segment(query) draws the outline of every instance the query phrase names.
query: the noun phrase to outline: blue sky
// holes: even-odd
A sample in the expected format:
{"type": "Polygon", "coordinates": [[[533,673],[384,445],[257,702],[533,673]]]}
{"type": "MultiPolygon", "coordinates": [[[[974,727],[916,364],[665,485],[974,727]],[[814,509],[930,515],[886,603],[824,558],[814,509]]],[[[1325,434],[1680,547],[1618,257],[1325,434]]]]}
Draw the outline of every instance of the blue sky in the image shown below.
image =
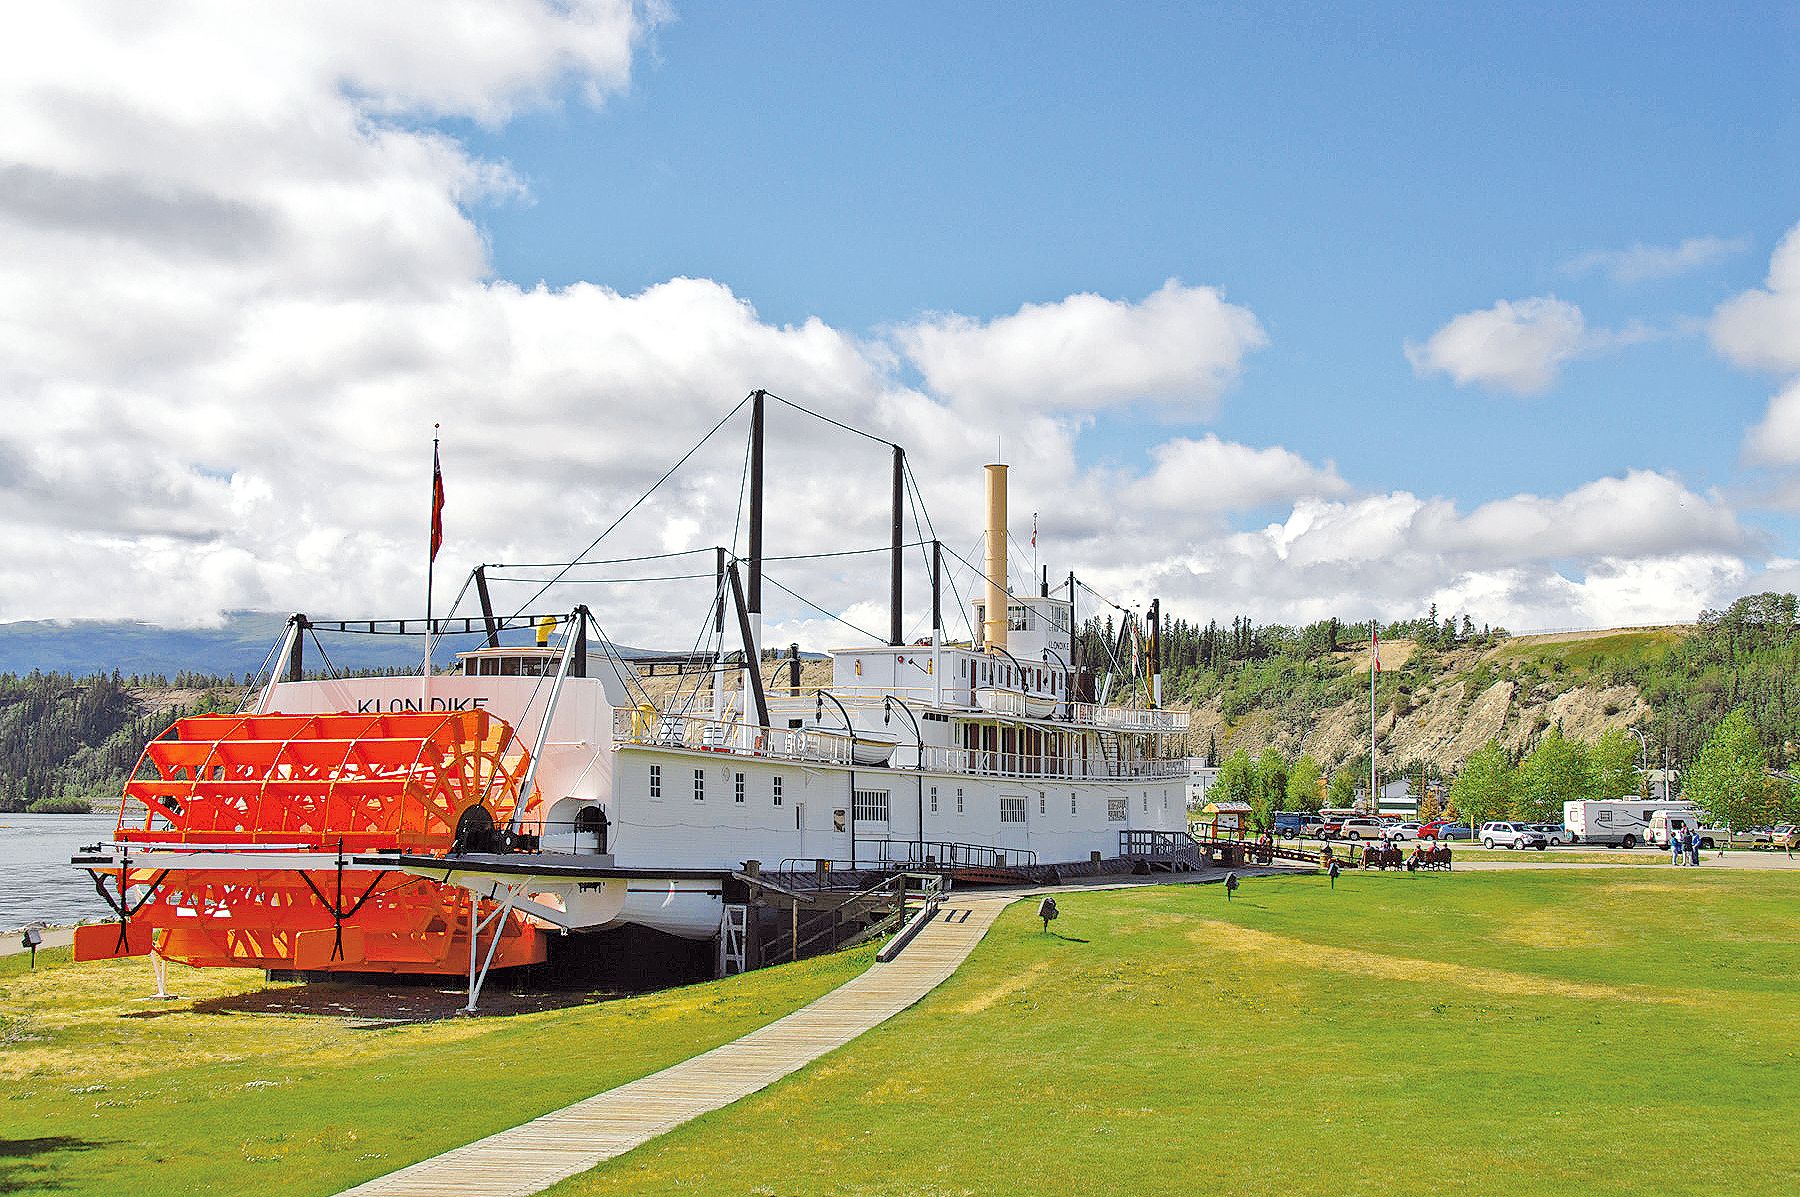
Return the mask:
{"type": "MultiPolygon", "coordinates": [[[[0,255],[0,620],[102,617],[203,624],[230,610],[403,611],[423,589],[419,515],[431,430],[441,423],[451,500],[442,578],[484,561],[556,559],[579,548],[742,394],[765,386],[905,443],[947,540],[971,548],[980,470],[998,439],[1013,466],[1015,511],[1044,513],[1043,556],[1117,595],[1203,618],[1411,617],[1431,605],[1522,629],[1684,619],[1754,588],[1800,588],[1800,5],[1360,6],[657,4],[624,0],[273,0],[257,6],[71,0],[0,13],[0,255]]],[[[886,519],[870,461],[819,427],[782,426],[779,548],[789,552],[880,543],[886,519]]],[[[710,545],[728,537],[743,454],[735,429],[607,544],[623,553],[710,545]]],[[[817,604],[865,626],[881,623],[879,581],[820,570],[790,579],[817,604]]],[[[801,604],[769,612],[772,632],[818,648],[839,631],[801,604]]],[[[683,632],[653,608],[614,625],[632,643],[676,642],[683,632]]]]}
{"type": "MultiPolygon", "coordinates": [[[[1792,79],[1800,76],[1795,5],[1532,5],[1479,14],[1469,6],[1276,6],[1226,14],[1189,6],[917,5],[883,13],[862,5],[685,5],[656,34],[631,91],[598,111],[575,104],[533,114],[474,143],[528,178],[534,202],[481,211],[500,274],[524,282],[593,279],[632,291],[678,273],[721,279],[779,323],[814,317],[861,330],[940,309],[988,318],[1079,291],[1137,298],[1171,277],[1218,286],[1261,316],[1271,336],[1210,428],[1335,461],[1352,482],[1483,500],[1636,467],[1673,468],[1695,486],[1733,486],[1740,436],[1767,400],[1767,386],[1717,360],[1699,326],[1717,303],[1761,279],[1774,243],[1793,220],[1797,165],[1792,79]],[[1649,324],[1673,336],[1573,366],[1551,394],[1522,401],[1415,377],[1400,349],[1457,313],[1511,297],[1549,294],[1579,303],[1594,325],[1649,324]],[[1709,235],[1742,243],[1737,253],[1681,277],[1626,284],[1566,266],[1582,254],[1709,235]]],[[[1105,418],[1080,442],[1084,456],[1133,458],[1148,441],[1137,414],[1105,418]]]]}

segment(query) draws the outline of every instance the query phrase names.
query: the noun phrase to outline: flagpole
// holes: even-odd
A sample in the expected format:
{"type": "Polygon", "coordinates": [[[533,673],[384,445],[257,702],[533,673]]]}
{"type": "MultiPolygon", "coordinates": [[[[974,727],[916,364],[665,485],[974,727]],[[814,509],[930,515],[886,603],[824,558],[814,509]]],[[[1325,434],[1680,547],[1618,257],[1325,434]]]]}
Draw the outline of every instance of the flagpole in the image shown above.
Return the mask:
{"type": "Polygon", "coordinates": [[[434,566],[437,549],[438,523],[437,499],[439,482],[439,434],[440,424],[434,423],[432,480],[433,494],[433,509],[432,524],[428,542],[427,591],[426,620],[423,657],[422,693],[421,710],[429,710],[429,681],[432,670],[432,621],[434,566]]]}

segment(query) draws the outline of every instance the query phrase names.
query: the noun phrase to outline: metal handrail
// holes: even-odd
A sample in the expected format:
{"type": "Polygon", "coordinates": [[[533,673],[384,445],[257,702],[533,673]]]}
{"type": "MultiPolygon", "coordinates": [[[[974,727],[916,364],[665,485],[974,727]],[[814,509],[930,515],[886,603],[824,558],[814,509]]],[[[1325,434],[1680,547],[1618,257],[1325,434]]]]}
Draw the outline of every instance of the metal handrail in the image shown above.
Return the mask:
{"type": "MultiPolygon", "coordinates": [[[[614,712],[613,736],[618,743],[714,752],[808,762],[853,765],[856,741],[876,738],[876,732],[851,734],[814,728],[767,728],[738,721],[622,708],[614,712]]],[[[1190,770],[1186,759],[1114,760],[1103,757],[1084,760],[1057,760],[1031,754],[927,745],[917,766],[921,770],[983,776],[1061,780],[1184,780],[1190,770]]]]}
{"type": "MultiPolygon", "coordinates": [[[[1189,711],[1117,706],[1068,701],[1067,697],[1044,692],[1025,692],[989,686],[947,685],[942,687],[838,686],[803,689],[800,699],[814,699],[821,691],[828,691],[849,706],[877,705],[889,694],[935,699],[940,693],[948,704],[968,711],[1035,719],[1103,730],[1155,732],[1184,732],[1190,729],[1191,715],[1189,711]],[[1049,716],[1033,716],[1025,709],[1026,698],[1056,703],[1057,711],[1049,716]],[[950,702],[952,696],[968,695],[968,701],[950,702]],[[983,691],[987,698],[978,698],[974,691],[983,691]]],[[[783,694],[773,701],[793,703],[795,697],[783,694]]]]}
{"type": "Polygon", "coordinates": [[[952,867],[986,868],[1027,867],[1037,864],[1037,853],[1033,850],[944,841],[895,840],[874,840],[878,862],[914,865],[937,864],[952,867]],[[895,848],[904,848],[908,853],[903,859],[889,854],[895,848]],[[928,853],[933,849],[939,850],[935,857],[928,853]]]}

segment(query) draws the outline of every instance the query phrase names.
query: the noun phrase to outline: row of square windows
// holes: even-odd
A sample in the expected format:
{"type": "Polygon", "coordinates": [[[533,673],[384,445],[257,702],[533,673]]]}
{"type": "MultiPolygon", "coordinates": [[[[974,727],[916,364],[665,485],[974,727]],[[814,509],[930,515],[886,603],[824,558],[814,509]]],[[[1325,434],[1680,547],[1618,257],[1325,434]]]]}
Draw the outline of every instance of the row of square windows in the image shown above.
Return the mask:
{"type": "MultiPolygon", "coordinates": [[[[1026,799],[1021,796],[1001,796],[1000,801],[1000,822],[1025,822],[1026,799]]],[[[663,773],[661,765],[652,763],[649,767],[648,793],[651,800],[661,800],[663,796],[663,773]]],[[[694,801],[704,801],[706,797],[706,770],[697,768],[692,771],[692,796],[694,801]]],[[[1122,798],[1108,799],[1108,821],[1124,821],[1127,816],[1127,800],[1122,798]]],[[[735,804],[744,804],[747,799],[747,774],[733,773],[733,798],[735,804]]],[[[784,776],[777,774],[771,778],[771,801],[774,806],[784,805],[784,776]]],[[[955,812],[960,815],[967,811],[964,787],[955,787],[955,812]]],[[[929,788],[929,809],[932,814],[939,814],[939,787],[934,785],[929,788]]],[[[1040,790],[1038,799],[1040,817],[1047,814],[1047,795],[1040,790]]],[[[1070,793],[1069,810],[1071,815],[1079,814],[1078,795],[1070,793]]],[[[1148,794],[1142,798],[1144,812],[1148,813],[1148,794]]]]}

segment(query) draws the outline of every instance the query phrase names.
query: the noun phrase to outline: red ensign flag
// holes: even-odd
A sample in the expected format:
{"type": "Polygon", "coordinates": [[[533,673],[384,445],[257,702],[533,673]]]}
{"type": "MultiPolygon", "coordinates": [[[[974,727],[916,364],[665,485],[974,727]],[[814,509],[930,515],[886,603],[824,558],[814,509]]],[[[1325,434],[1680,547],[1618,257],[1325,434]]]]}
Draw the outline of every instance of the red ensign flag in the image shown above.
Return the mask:
{"type": "Polygon", "coordinates": [[[1379,640],[1378,633],[1372,623],[1371,630],[1372,660],[1372,670],[1377,673],[1381,672],[1381,665],[1379,657],[1379,640]]]}
{"type": "Polygon", "coordinates": [[[434,441],[434,452],[430,541],[430,558],[434,562],[443,541],[443,530],[442,515],[445,499],[438,450],[434,441]]]}

